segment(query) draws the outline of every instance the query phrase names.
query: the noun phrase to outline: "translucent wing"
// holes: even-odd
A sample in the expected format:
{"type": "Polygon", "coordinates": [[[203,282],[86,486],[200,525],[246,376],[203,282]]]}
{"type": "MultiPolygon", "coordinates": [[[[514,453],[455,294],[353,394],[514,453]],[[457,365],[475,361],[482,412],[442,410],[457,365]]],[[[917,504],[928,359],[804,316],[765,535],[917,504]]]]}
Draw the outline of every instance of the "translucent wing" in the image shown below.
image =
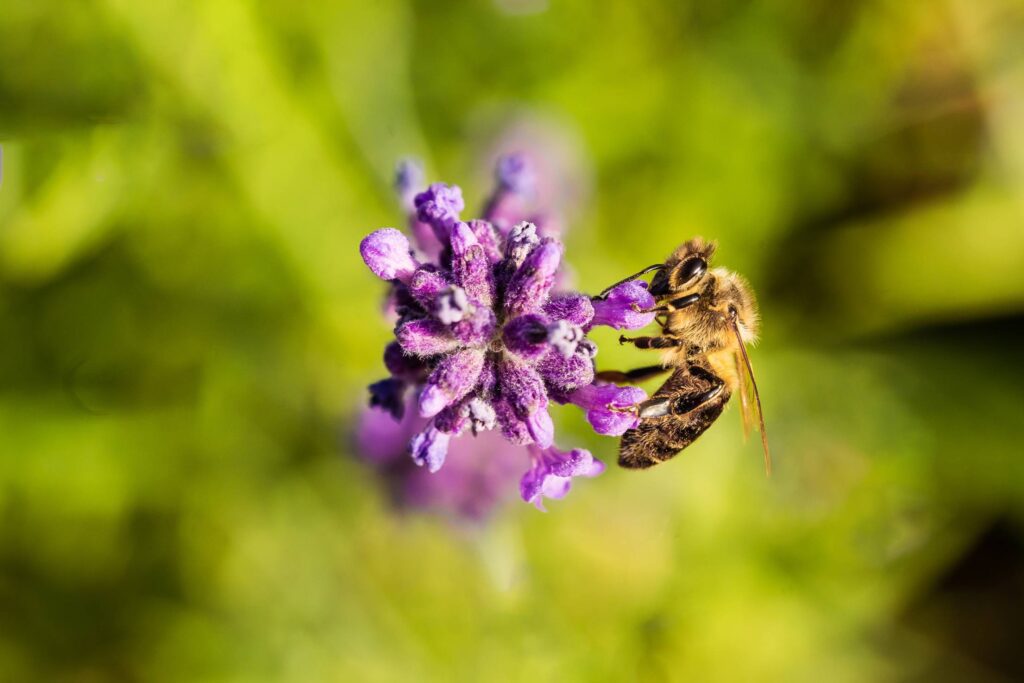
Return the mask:
{"type": "Polygon", "coordinates": [[[732,326],[737,342],[736,362],[739,379],[741,406],[745,436],[749,436],[750,429],[753,425],[760,433],[764,454],[765,473],[770,477],[772,468],[771,459],[759,394],[750,361],[736,319],[732,318],[732,326]]]}

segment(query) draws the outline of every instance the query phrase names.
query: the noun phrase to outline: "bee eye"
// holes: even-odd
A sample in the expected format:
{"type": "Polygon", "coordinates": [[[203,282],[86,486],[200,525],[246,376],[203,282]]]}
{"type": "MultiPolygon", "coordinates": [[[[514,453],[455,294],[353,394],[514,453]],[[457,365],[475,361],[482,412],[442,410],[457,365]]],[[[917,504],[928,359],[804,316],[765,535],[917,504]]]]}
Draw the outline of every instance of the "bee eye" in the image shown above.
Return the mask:
{"type": "Polygon", "coordinates": [[[691,283],[703,275],[707,269],[707,263],[703,257],[691,257],[682,263],[677,269],[675,275],[675,284],[676,288],[685,286],[691,283]]]}

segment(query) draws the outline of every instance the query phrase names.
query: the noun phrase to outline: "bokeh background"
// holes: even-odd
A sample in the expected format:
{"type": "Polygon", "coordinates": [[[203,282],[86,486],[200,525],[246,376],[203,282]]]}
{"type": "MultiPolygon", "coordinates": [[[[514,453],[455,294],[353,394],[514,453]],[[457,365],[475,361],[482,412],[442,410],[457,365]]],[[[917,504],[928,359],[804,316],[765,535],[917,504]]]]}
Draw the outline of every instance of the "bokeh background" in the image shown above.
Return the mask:
{"type": "MultiPolygon", "coordinates": [[[[582,0],[363,1],[3,0],[0,23],[0,681],[1004,681],[1024,679],[1024,362],[1024,4],[1011,0],[835,0],[593,3],[582,0]],[[395,161],[409,154],[424,158],[429,179],[460,183],[474,212],[488,192],[492,158],[509,145],[532,145],[562,156],[568,255],[579,287],[594,292],[698,233],[720,241],[720,262],[748,275],[762,302],[763,342],[753,351],[776,461],[775,477],[764,479],[756,440],[744,444],[735,408],[677,460],[644,473],[609,469],[540,513],[514,495],[482,523],[397,508],[374,470],[358,460],[349,436],[390,332],[379,312],[382,286],[359,262],[357,243],[371,229],[404,221],[390,188],[395,161]]],[[[617,443],[591,434],[576,410],[557,413],[560,435],[612,463],[617,443]]],[[[603,334],[600,366],[627,368],[650,361],[603,334]]]]}

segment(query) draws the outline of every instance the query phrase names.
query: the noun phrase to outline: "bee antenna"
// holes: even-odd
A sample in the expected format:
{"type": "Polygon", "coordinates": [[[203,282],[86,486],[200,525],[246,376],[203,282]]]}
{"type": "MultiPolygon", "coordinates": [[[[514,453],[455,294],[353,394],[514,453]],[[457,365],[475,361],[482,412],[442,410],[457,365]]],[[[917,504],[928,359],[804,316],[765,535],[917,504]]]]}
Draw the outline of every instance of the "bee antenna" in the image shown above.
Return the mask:
{"type": "Polygon", "coordinates": [[[598,295],[593,298],[602,300],[606,298],[610,292],[620,285],[633,281],[646,274],[655,271],[660,271],[665,269],[666,265],[663,263],[649,266],[634,274],[621,280],[606,288],[598,295]]]}

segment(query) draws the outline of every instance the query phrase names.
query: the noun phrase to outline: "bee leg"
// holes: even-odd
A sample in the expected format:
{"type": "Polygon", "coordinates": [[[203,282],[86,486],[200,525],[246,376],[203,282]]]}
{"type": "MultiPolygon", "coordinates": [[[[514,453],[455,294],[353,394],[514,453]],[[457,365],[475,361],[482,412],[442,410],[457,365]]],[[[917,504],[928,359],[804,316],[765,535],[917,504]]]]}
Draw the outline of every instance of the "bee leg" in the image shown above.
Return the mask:
{"type": "Polygon", "coordinates": [[[668,371],[668,369],[660,365],[652,365],[624,372],[620,371],[601,371],[596,374],[596,379],[608,382],[623,383],[639,383],[668,371]]]}
{"type": "Polygon", "coordinates": [[[700,371],[696,373],[713,382],[713,386],[703,391],[692,393],[678,394],[674,396],[664,396],[652,398],[637,405],[638,415],[641,419],[661,417],[668,415],[684,415],[697,409],[719,396],[725,387],[725,382],[712,373],[698,367],[691,367],[691,372],[695,369],[700,371]]]}
{"type": "Polygon", "coordinates": [[[698,302],[700,298],[699,294],[695,293],[690,295],[672,300],[653,308],[647,309],[634,308],[637,312],[648,313],[653,312],[657,314],[663,314],[668,313],[686,308],[698,302]]]}
{"type": "Polygon", "coordinates": [[[651,337],[646,336],[630,338],[623,336],[619,336],[619,344],[628,343],[632,343],[639,349],[661,349],[677,347],[684,344],[683,340],[674,337],[666,336],[651,337]]]}

